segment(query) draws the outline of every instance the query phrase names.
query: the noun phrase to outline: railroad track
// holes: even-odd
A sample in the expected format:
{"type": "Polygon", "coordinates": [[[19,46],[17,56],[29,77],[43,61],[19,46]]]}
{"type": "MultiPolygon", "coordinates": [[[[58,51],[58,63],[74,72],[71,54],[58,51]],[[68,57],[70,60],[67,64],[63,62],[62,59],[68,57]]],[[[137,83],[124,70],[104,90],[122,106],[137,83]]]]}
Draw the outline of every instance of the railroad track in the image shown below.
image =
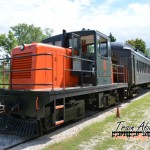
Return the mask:
{"type": "MultiPolygon", "coordinates": [[[[0,134],[0,143],[3,143],[2,145],[0,144],[0,150],[8,150],[16,147],[22,144],[29,142],[33,140],[35,140],[40,137],[45,136],[45,135],[53,132],[57,130],[58,129],[64,128],[65,127],[69,125],[70,124],[72,124],[72,122],[68,122],[70,123],[66,123],[60,126],[54,128],[48,131],[48,132],[41,136],[29,137],[19,136],[13,135],[9,136],[8,134],[0,134]],[[4,141],[5,139],[5,143],[4,141]]],[[[83,118],[87,118],[93,115],[94,115],[99,112],[98,110],[94,110],[89,112],[85,115],[86,116],[83,118]]],[[[76,122],[78,121],[77,119],[76,122]]]]}

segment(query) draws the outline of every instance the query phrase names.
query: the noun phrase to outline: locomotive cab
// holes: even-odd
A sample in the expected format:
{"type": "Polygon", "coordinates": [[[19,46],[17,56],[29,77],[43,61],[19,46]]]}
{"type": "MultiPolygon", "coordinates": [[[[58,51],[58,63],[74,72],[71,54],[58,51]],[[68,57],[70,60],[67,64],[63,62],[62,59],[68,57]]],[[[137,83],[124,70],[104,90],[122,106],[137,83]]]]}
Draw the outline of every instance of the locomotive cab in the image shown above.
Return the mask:
{"type": "Polygon", "coordinates": [[[44,40],[42,42],[47,44],[59,46],[62,46],[66,48],[71,48],[72,50],[72,75],[74,76],[78,76],[79,78],[79,85],[96,85],[111,84],[112,82],[111,60],[110,53],[111,53],[110,44],[110,39],[105,35],[97,31],[93,30],[84,30],[80,31],[68,33],[65,32],[61,35],[54,36],[44,40]]]}

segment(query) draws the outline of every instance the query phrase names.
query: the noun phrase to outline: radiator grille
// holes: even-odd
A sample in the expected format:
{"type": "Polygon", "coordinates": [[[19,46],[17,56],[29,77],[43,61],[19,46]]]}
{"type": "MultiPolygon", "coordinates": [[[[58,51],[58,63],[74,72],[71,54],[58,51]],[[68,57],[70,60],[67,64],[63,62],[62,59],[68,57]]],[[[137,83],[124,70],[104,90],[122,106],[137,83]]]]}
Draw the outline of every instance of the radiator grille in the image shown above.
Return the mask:
{"type": "Polygon", "coordinates": [[[32,56],[29,56],[33,53],[22,53],[24,54],[19,54],[13,55],[12,64],[12,79],[18,79],[27,78],[31,78],[31,74],[32,62],[32,56]]]}

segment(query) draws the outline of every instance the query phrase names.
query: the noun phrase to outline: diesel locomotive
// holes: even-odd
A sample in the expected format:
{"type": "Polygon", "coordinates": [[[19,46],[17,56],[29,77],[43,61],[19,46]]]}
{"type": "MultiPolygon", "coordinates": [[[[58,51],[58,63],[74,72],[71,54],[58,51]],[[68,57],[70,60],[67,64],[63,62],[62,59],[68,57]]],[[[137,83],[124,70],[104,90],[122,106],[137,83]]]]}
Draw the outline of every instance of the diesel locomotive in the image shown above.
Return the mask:
{"type": "Polygon", "coordinates": [[[64,29],[63,33],[58,35],[47,38],[40,43],[24,44],[13,49],[10,60],[10,70],[4,68],[5,75],[9,74],[9,83],[3,82],[2,84],[3,88],[0,89],[0,133],[7,133],[31,136],[40,135],[52,128],[66,122],[82,118],[85,114],[86,108],[104,108],[123,100],[130,96],[132,96],[137,93],[142,85],[147,85],[150,81],[150,60],[130,46],[116,43],[111,43],[109,38],[101,32],[93,30],[85,30],[67,33],[64,29]]]}

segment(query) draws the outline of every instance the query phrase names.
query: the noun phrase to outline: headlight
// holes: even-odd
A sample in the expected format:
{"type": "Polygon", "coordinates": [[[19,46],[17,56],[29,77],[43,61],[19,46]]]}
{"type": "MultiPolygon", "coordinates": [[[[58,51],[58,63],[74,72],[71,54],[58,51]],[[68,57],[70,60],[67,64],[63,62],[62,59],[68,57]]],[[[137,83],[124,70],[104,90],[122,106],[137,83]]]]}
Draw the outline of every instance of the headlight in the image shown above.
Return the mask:
{"type": "Polygon", "coordinates": [[[20,49],[22,52],[25,48],[25,45],[23,44],[20,45],[20,49]]]}

